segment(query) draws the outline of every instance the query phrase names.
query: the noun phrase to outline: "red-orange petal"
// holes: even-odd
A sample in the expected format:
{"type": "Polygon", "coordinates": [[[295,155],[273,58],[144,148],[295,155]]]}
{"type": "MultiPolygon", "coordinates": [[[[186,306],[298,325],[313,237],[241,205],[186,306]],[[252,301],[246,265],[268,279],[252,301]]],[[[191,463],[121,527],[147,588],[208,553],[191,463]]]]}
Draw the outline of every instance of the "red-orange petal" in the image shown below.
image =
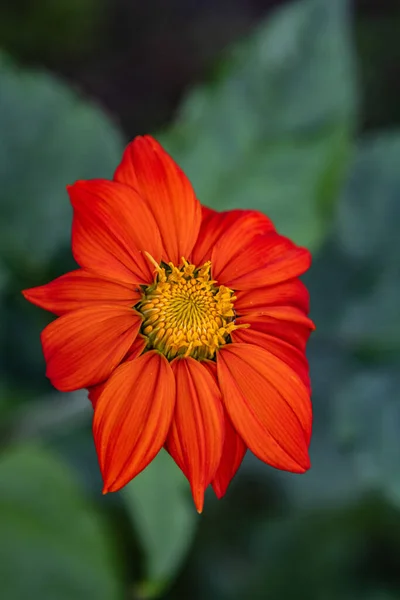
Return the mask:
{"type": "Polygon", "coordinates": [[[212,254],[212,275],[218,282],[236,290],[244,290],[262,286],[273,285],[300,275],[308,269],[311,263],[311,255],[307,249],[298,247],[288,239],[276,233],[259,234],[250,240],[245,228],[238,226],[229,229],[214,247],[212,254]]]}
{"type": "Polygon", "coordinates": [[[164,444],[170,426],[175,404],[175,379],[167,359],[156,351],[150,351],[141,356],[120,366],[109,379],[96,403],[93,422],[93,433],[100,467],[104,483],[103,493],[116,491],[128,483],[152,461],[164,444]]]}
{"type": "Polygon", "coordinates": [[[92,405],[93,409],[95,408],[98,400],[101,394],[104,390],[106,384],[108,380],[106,380],[106,382],[95,385],[88,388],[88,398],[92,405]]]}
{"type": "Polygon", "coordinates": [[[146,201],[157,222],[161,235],[165,252],[164,260],[171,261],[176,265],[180,264],[182,257],[188,258],[194,245],[199,231],[201,220],[201,208],[190,182],[184,173],[171,157],[156,140],[149,136],[139,136],[126,148],[122,161],[115,173],[115,180],[128,185],[137,190],[146,201]]]}
{"type": "Polygon", "coordinates": [[[123,184],[104,180],[77,181],[68,190],[74,211],[72,234],[72,247],[74,256],[79,265],[95,272],[104,277],[127,283],[150,283],[153,279],[153,267],[143,253],[148,252],[159,263],[162,255],[162,246],[160,234],[154,218],[146,203],[135,190],[123,184]]]}
{"type": "Polygon", "coordinates": [[[219,499],[224,496],[230,483],[240,466],[247,450],[246,445],[233,426],[228,415],[225,410],[225,434],[224,443],[221,460],[213,480],[212,481],[212,486],[216,495],[219,499]]]}
{"type": "Polygon", "coordinates": [[[61,315],[74,310],[95,304],[113,304],[132,307],[139,301],[141,294],[138,289],[118,282],[104,279],[89,271],[80,269],[61,276],[45,285],[28,289],[22,292],[26,299],[36,305],[57,315],[61,315]]]}
{"type": "Polygon", "coordinates": [[[123,362],[128,361],[130,361],[136,358],[142,354],[146,346],[146,339],[140,334],[138,334],[132,345],[129,349],[126,355],[123,360],[123,362]]]}
{"type": "MultiPolygon", "coordinates": [[[[215,475],[211,483],[218,498],[223,498],[232,479],[240,466],[246,452],[247,448],[242,439],[237,433],[233,426],[225,409],[224,410],[224,418],[225,430],[224,443],[221,460],[215,475]]],[[[206,360],[201,363],[211,374],[218,385],[217,372],[217,366],[216,362],[210,360],[206,360]]]]}
{"type": "Polygon", "coordinates": [[[207,369],[208,371],[212,376],[218,385],[217,374],[217,367],[216,362],[212,360],[207,359],[202,361],[201,360],[201,365],[207,369]]]}
{"type": "Polygon", "coordinates": [[[260,347],[248,344],[231,344],[222,348],[217,355],[218,378],[226,409],[236,430],[249,448],[258,458],[277,468],[294,472],[305,472],[310,466],[308,447],[311,431],[312,418],[311,403],[307,389],[294,371],[278,358],[260,347]]]}
{"type": "Polygon", "coordinates": [[[240,317],[236,320],[237,324],[250,324],[258,330],[287,342],[305,353],[306,344],[311,333],[315,328],[313,321],[306,316],[303,312],[292,306],[271,306],[262,311],[247,314],[240,317]]]}
{"type": "MultiPolygon", "coordinates": [[[[310,392],[310,386],[309,367],[305,352],[293,345],[277,336],[275,331],[271,335],[269,325],[269,321],[264,322],[264,317],[257,315],[247,315],[249,316],[237,319],[236,323],[239,325],[244,323],[250,324],[250,328],[240,328],[231,333],[233,343],[242,343],[253,344],[261,347],[275,355],[297,373],[310,392]]],[[[307,330],[307,338],[309,333],[307,330]]]]}
{"type": "Polygon", "coordinates": [[[71,391],[95,385],[105,380],[120,363],[128,351],[136,337],[140,328],[142,320],[136,312],[128,307],[112,305],[95,305],[63,315],[48,325],[42,332],[41,337],[44,355],[47,365],[46,375],[55,387],[61,391],[71,391]]]}
{"type": "MultiPolygon", "coordinates": [[[[224,410],[225,436],[221,459],[214,477],[211,483],[217,498],[222,498],[225,494],[231,481],[241,464],[247,448],[244,442],[233,426],[226,410],[224,410]]],[[[211,360],[204,360],[201,364],[210,372],[218,386],[217,369],[217,363],[211,360]]]]}
{"type": "Polygon", "coordinates": [[[300,279],[294,278],[275,285],[262,287],[257,286],[251,289],[236,291],[235,310],[238,315],[243,315],[249,312],[253,312],[267,310],[271,306],[277,306],[281,305],[294,306],[308,315],[309,309],[309,293],[306,287],[300,279]]]}
{"type": "Polygon", "coordinates": [[[202,204],[201,207],[201,214],[202,222],[209,217],[209,215],[219,212],[207,206],[202,204]]]}
{"type": "Polygon", "coordinates": [[[193,249],[191,260],[193,264],[200,265],[211,259],[213,249],[217,242],[229,231],[229,240],[234,246],[245,245],[255,237],[261,233],[266,233],[270,231],[274,231],[274,227],[271,221],[262,213],[252,210],[234,210],[222,212],[218,212],[204,207],[202,213],[202,223],[196,243],[193,249]]]}
{"type": "Polygon", "coordinates": [[[198,512],[202,511],[204,500],[204,492],[216,473],[221,458],[224,440],[224,417],[220,391],[213,376],[197,361],[191,358],[175,359],[171,364],[175,375],[177,392],[175,412],[167,439],[166,448],[190,482],[193,498],[198,512]]]}
{"type": "MultiPolygon", "coordinates": [[[[144,338],[141,334],[138,334],[135,340],[125,356],[122,361],[122,363],[133,360],[141,355],[144,350],[146,346],[146,342],[144,338]]],[[[95,408],[97,401],[105,386],[105,382],[97,385],[89,387],[89,391],[88,398],[92,404],[93,408],[95,408]]]]}

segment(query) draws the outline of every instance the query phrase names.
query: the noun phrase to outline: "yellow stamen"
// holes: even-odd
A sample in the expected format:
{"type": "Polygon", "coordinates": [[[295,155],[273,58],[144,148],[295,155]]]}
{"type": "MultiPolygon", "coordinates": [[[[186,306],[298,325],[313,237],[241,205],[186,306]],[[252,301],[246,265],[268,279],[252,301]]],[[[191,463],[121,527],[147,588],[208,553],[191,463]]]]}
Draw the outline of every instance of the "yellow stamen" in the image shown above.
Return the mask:
{"type": "Polygon", "coordinates": [[[233,291],[211,279],[211,261],[207,262],[199,268],[182,258],[182,266],[177,267],[172,263],[165,267],[158,265],[154,259],[146,253],[147,257],[155,267],[155,282],[144,290],[142,299],[136,308],[143,316],[142,334],[147,337],[147,347],[156,349],[161,352],[169,359],[179,356],[190,356],[200,360],[213,358],[218,348],[226,344],[231,333],[240,326],[236,326],[234,320],[235,315],[233,302],[236,298],[233,291]]]}

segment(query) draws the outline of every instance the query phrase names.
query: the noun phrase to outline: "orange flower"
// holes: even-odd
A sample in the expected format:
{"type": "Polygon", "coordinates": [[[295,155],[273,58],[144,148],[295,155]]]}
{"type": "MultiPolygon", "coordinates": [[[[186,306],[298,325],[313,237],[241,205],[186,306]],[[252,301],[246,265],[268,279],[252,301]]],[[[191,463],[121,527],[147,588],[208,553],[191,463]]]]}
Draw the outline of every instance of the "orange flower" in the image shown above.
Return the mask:
{"type": "Polygon", "coordinates": [[[113,180],[79,181],[68,188],[73,209],[72,250],[80,269],[62,276],[48,284],[22,292],[33,303],[60,316],[41,332],[48,379],[62,392],[88,387],[94,408],[93,431],[105,492],[119,490],[144,469],[164,446],[188,478],[197,510],[202,511],[205,489],[211,483],[218,497],[223,497],[248,448],[263,461],[279,469],[301,473],[310,467],[308,451],[312,418],[308,366],[305,354],[306,342],[314,325],[308,317],[308,292],[298,278],[310,265],[310,253],[277,233],[270,219],[258,212],[244,209],[219,213],[200,205],[186,176],[156,141],[148,136],[136,138],[127,148],[113,180]]]}

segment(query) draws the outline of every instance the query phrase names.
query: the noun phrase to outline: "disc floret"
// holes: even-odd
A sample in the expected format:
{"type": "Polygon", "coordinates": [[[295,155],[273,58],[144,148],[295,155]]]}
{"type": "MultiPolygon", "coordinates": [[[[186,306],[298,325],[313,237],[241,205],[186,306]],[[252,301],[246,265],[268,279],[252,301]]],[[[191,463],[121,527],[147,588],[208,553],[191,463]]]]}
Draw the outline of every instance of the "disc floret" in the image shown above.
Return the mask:
{"type": "Polygon", "coordinates": [[[211,276],[211,260],[199,268],[182,258],[182,264],[177,267],[172,263],[159,265],[155,263],[156,268],[154,283],[144,289],[142,299],[136,308],[141,314],[143,319],[141,332],[147,339],[147,347],[161,351],[169,360],[179,356],[189,356],[201,360],[214,358],[217,349],[227,343],[232,332],[239,327],[235,325],[234,302],[236,298],[232,290],[222,285],[218,286],[211,276]]]}

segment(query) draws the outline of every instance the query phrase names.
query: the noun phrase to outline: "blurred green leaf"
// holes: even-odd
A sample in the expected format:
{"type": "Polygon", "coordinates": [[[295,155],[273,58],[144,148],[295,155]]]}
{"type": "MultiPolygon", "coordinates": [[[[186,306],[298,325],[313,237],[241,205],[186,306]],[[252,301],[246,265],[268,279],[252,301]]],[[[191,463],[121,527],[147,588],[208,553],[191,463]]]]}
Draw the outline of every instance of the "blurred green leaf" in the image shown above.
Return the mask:
{"type": "Polygon", "coordinates": [[[1,300],[2,295],[7,286],[9,277],[9,275],[8,271],[2,261],[0,256],[0,300],[1,300]]]}
{"type": "MultiPolygon", "coordinates": [[[[312,267],[302,278],[309,291],[311,300],[310,315],[317,327],[311,338],[311,344],[316,339],[328,341],[328,343],[337,343],[338,326],[342,319],[344,312],[353,299],[358,297],[364,284],[358,265],[354,265],[342,251],[335,238],[331,235],[324,243],[313,260],[312,267]]],[[[315,376],[319,376],[318,371],[315,376]]]]}
{"type": "Polygon", "coordinates": [[[371,266],[382,267],[392,261],[398,265],[400,254],[400,239],[399,235],[400,219],[400,171],[399,167],[400,145],[400,130],[368,138],[360,142],[349,179],[338,207],[338,219],[337,228],[339,241],[347,254],[353,258],[368,261],[371,266]]]}
{"type": "MultiPolygon", "coordinates": [[[[314,509],[327,504],[346,503],[358,498],[364,492],[363,481],[355,479],[354,464],[344,451],[331,424],[335,414],[335,402],[343,381],[346,381],[357,373],[358,363],[345,348],[341,347],[334,339],[321,337],[318,328],[308,344],[307,355],[309,360],[312,385],[313,429],[310,447],[311,469],[300,476],[277,470],[270,471],[274,481],[284,486],[286,499],[294,509],[314,509]]],[[[266,467],[258,462],[259,470],[266,467]]]]}
{"type": "Polygon", "coordinates": [[[230,54],[218,82],[198,88],[189,95],[174,126],[160,138],[189,175],[202,202],[219,210],[239,207],[263,210],[276,222],[278,229],[298,242],[315,249],[324,238],[328,226],[332,205],[343,177],[350,151],[356,100],[354,65],[349,33],[348,6],[346,0],[306,0],[289,6],[262,24],[248,40],[230,54]]]}
{"type": "Polygon", "coordinates": [[[30,597],[42,600],[110,600],[123,598],[114,563],[116,557],[112,555],[110,544],[104,526],[94,508],[83,499],[69,471],[63,463],[42,449],[29,447],[10,450],[0,457],[0,569],[1,595],[8,600],[25,600],[30,597]]]}
{"type": "Polygon", "coordinates": [[[400,374],[398,369],[384,367],[359,371],[349,379],[345,380],[336,392],[332,404],[335,433],[338,441],[347,451],[347,461],[351,460],[353,464],[354,483],[356,487],[358,481],[364,489],[381,490],[388,499],[400,506],[400,474],[399,470],[400,450],[400,374]]]}
{"type": "Polygon", "coordinates": [[[380,273],[371,291],[350,302],[343,314],[338,331],[338,336],[355,350],[365,351],[379,361],[384,357],[384,353],[394,353],[400,351],[400,321],[399,317],[400,299],[400,266],[389,266],[380,273]]]}
{"type": "MultiPolygon", "coordinates": [[[[253,567],[249,574],[250,587],[245,596],[257,600],[267,597],[271,600],[283,598],[290,600],[302,597],[312,600],[357,600],[385,598],[384,591],[388,583],[377,570],[377,557],[373,550],[378,547],[384,558],[389,552],[394,558],[393,566],[397,564],[400,553],[399,535],[400,529],[400,514],[379,497],[373,498],[366,497],[348,505],[336,505],[293,517],[261,523],[253,530],[252,551],[253,567]],[[361,571],[361,564],[366,571],[361,571]],[[262,568],[262,564],[269,566],[262,568]]],[[[393,579],[393,587],[388,589],[387,598],[397,598],[400,590],[393,579]]],[[[387,574],[397,572],[397,566],[391,572],[391,563],[387,561],[387,574]]],[[[239,593],[234,598],[243,598],[239,593]]]]}
{"type": "Polygon", "coordinates": [[[391,352],[400,350],[400,321],[398,317],[400,304],[400,172],[399,167],[400,145],[400,132],[392,132],[369,138],[360,143],[351,174],[339,206],[336,231],[339,245],[349,258],[368,269],[369,285],[359,295],[348,302],[342,316],[338,331],[339,337],[353,348],[364,350],[378,357],[384,351],[391,352]]]}
{"type": "Polygon", "coordinates": [[[323,503],[317,508],[296,513],[287,512],[282,502],[273,514],[244,515],[239,507],[233,527],[226,522],[226,509],[219,509],[213,522],[208,522],[208,537],[200,537],[202,576],[198,578],[199,594],[196,598],[215,598],[219,600],[297,600],[302,597],[311,600],[375,600],[387,598],[391,600],[399,597],[400,583],[398,576],[398,567],[400,556],[400,512],[380,496],[371,494],[350,502],[323,503]]]}
{"type": "Polygon", "coordinates": [[[143,597],[148,598],[158,595],[166,585],[172,580],[186,555],[194,536],[197,516],[195,508],[186,493],[187,485],[181,472],[167,453],[163,449],[153,462],[123,490],[122,494],[145,553],[146,559],[146,579],[140,587],[140,592],[143,597]]]}
{"type": "Polygon", "coordinates": [[[48,394],[43,397],[35,398],[35,401],[16,406],[10,416],[8,424],[12,441],[38,439],[47,439],[56,435],[64,435],[72,429],[75,433],[78,428],[91,422],[93,411],[92,405],[88,400],[87,390],[81,390],[69,393],[61,393],[57,392],[48,394]]]}
{"type": "MultiPolygon", "coordinates": [[[[52,315],[33,306],[24,299],[21,293],[22,287],[27,287],[26,282],[20,283],[18,290],[14,292],[14,287],[17,282],[12,279],[11,294],[8,289],[4,295],[4,300],[0,308],[2,315],[2,324],[0,328],[0,361],[4,367],[7,378],[10,384],[21,389],[25,388],[28,396],[33,392],[36,396],[41,395],[51,390],[51,385],[45,376],[45,364],[40,339],[40,333],[52,319],[52,315]]],[[[48,282],[48,279],[39,274],[37,280],[32,284],[48,282]]],[[[29,262],[28,254],[25,262],[29,262]]]]}
{"type": "Polygon", "coordinates": [[[0,255],[6,263],[21,264],[30,269],[37,268],[51,259],[51,255],[61,246],[69,242],[70,234],[71,211],[65,186],[79,179],[111,176],[120,158],[123,144],[120,134],[110,121],[94,106],[83,101],[65,85],[45,73],[22,71],[11,64],[0,54],[0,255]]]}

